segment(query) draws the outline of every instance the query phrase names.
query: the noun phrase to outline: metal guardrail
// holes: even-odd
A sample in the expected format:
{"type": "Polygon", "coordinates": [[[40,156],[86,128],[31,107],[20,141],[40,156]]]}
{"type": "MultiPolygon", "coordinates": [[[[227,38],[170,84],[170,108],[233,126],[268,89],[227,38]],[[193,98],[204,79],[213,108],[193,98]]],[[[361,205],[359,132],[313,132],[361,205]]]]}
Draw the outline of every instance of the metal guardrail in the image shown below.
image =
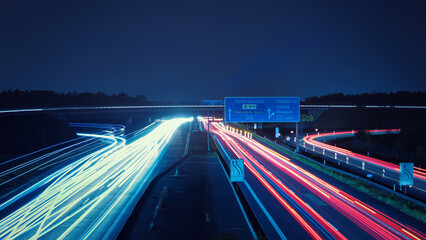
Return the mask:
{"type": "MultiPolygon", "coordinates": [[[[198,105],[151,105],[129,106],[113,106],[91,107],[86,107],[82,106],[78,107],[63,107],[41,108],[15,109],[6,109],[0,110],[0,114],[3,113],[9,113],[32,112],[57,111],[94,110],[109,110],[132,109],[169,109],[176,108],[180,109],[191,108],[195,108],[218,109],[223,110],[224,105],[198,105]]],[[[367,108],[384,108],[407,109],[426,109],[426,106],[406,106],[376,105],[367,105],[363,106],[355,105],[329,105],[325,104],[321,105],[315,105],[303,104],[299,106],[301,109],[318,108],[360,108],[358,107],[367,108]]]]}
{"type": "MultiPolygon", "coordinates": [[[[298,153],[294,152],[292,153],[310,162],[333,171],[334,171],[343,175],[349,176],[356,179],[372,185],[385,191],[389,193],[394,194],[407,200],[426,208],[426,204],[422,202],[407,196],[401,193],[392,190],[384,186],[366,179],[364,178],[350,173],[327,165],[322,164],[308,157],[298,153]]],[[[272,141],[270,139],[264,138],[266,140],[273,144],[285,148],[290,151],[294,151],[295,150],[289,148],[288,146],[279,144],[272,141]]],[[[262,138],[261,136],[257,135],[257,136],[262,138]]]]}

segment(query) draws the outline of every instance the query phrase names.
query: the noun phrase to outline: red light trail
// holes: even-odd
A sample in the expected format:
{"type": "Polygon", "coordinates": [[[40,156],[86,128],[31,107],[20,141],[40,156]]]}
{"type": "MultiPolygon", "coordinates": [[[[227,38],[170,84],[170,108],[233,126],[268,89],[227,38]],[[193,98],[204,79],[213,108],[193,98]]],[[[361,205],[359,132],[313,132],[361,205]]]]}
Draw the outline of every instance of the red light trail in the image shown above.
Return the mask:
{"type": "MultiPolygon", "coordinates": [[[[346,237],[328,221],[304,201],[296,194],[296,190],[284,184],[282,180],[282,176],[289,176],[295,180],[318,197],[369,234],[375,238],[382,239],[426,239],[426,235],[418,231],[395,220],[371,206],[330,184],[300,167],[290,159],[252,139],[248,138],[246,134],[239,131],[235,131],[231,128],[227,129],[218,123],[211,123],[210,131],[219,138],[221,142],[237,156],[243,159],[246,167],[256,178],[293,218],[299,223],[312,238],[317,239],[327,238],[342,239],[350,238],[350,236],[346,237]],[[280,171],[273,173],[273,169],[269,169],[259,162],[264,161],[273,165],[280,171]],[[262,157],[256,159],[251,152],[262,157]]],[[[203,122],[205,127],[207,122],[203,122]]]]}
{"type": "MultiPolygon", "coordinates": [[[[306,144],[331,151],[348,157],[355,158],[368,163],[380,166],[385,169],[394,171],[399,172],[400,170],[398,165],[387,162],[374,158],[360,154],[341,148],[329,145],[329,144],[319,142],[315,139],[323,137],[336,136],[341,136],[347,134],[354,134],[359,131],[341,131],[339,132],[324,133],[312,134],[304,137],[303,140],[306,144]]],[[[426,181],[426,173],[425,169],[414,167],[414,177],[422,180],[426,181]]],[[[401,129],[383,129],[381,130],[371,130],[365,131],[370,133],[385,132],[399,132],[401,129]]]]}

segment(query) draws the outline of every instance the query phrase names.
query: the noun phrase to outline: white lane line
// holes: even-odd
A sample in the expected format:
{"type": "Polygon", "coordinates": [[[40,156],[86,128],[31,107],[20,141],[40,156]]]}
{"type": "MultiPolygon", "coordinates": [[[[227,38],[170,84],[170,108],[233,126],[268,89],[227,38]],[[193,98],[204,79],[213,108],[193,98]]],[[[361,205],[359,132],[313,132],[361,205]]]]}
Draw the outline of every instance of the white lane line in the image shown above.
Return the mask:
{"type": "Polygon", "coordinates": [[[247,182],[248,181],[244,181],[245,184],[248,189],[259,206],[274,228],[277,233],[280,237],[280,238],[284,240],[287,239],[280,229],[277,224],[269,213],[264,206],[252,189],[247,182]]]}

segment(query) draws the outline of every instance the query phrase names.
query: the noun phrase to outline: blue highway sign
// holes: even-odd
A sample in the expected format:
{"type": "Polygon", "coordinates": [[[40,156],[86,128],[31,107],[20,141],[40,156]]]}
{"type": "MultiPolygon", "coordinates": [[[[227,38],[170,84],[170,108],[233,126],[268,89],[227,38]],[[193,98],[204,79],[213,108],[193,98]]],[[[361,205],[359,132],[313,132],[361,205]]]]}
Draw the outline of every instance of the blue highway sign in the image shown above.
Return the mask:
{"type": "Polygon", "coordinates": [[[300,97],[225,97],[225,107],[224,112],[225,118],[225,122],[300,122],[300,97]]]}
{"type": "Polygon", "coordinates": [[[402,162],[400,162],[400,185],[404,186],[405,185],[413,185],[413,171],[414,163],[402,162]]]}
{"type": "Polygon", "coordinates": [[[231,159],[230,170],[230,178],[231,182],[244,182],[244,159],[231,159]]]}

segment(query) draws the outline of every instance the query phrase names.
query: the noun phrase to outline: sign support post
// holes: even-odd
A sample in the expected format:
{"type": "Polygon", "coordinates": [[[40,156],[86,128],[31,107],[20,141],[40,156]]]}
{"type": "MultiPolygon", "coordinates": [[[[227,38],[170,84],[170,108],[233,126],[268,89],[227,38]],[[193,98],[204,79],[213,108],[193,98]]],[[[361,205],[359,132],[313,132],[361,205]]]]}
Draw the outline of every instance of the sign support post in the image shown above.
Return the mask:
{"type": "Polygon", "coordinates": [[[208,117],[207,115],[208,120],[207,133],[207,151],[210,152],[209,139],[210,131],[209,133],[210,118],[210,111],[208,111],[208,117]]]}
{"type": "Polygon", "coordinates": [[[299,152],[299,122],[296,122],[296,148],[295,152],[299,152]]]}

